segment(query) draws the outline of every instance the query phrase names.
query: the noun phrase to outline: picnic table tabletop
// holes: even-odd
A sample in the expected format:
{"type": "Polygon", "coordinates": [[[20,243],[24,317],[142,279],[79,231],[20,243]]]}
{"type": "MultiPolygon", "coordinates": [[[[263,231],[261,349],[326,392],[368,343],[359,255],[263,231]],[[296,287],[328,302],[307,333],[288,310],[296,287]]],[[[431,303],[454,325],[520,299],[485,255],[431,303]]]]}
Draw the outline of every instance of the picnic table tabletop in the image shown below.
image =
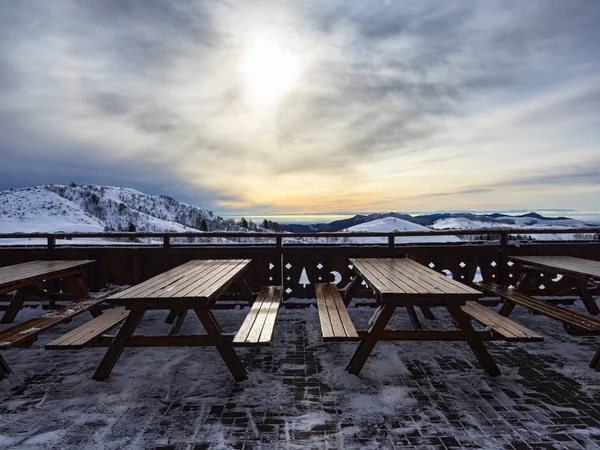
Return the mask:
{"type": "Polygon", "coordinates": [[[93,263],[95,260],[37,260],[30,262],[12,265],[0,268],[0,289],[11,288],[12,286],[47,278],[49,276],[71,271],[93,263]]]}
{"type": "Polygon", "coordinates": [[[207,302],[217,297],[248,268],[251,263],[251,259],[218,259],[216,260],[193,260],[154,277],[146,281],[107,298],[108,302],[125,306],[143,303],[145,308],[151,308],[162,309],[167,305],[174,308],[182,306],[192,300],[196,306],[201,306],[201,302],[207,302]]]}
{"type": "Polygon", "coordinates": [[[523,264],[539,267],[541,269],[548,269],[565,273],[571,275],[594,278],[600,280],[600,261],[590,260],[581,258],[566,256],[511,256],[510,259],[517,261],[523,264]]]}
{"type": "Polygon", "coordinates": [[[442,298],[446,300],[464,301],[477,299],[481,296],[481,292],[468,286],[458,282],[409,258],[351,258],[350,262],[353,266],[353,270],[359,274],[380,297],[383,302],[391,300],[406,299],[423,297],[432,298],[442,298]]]}

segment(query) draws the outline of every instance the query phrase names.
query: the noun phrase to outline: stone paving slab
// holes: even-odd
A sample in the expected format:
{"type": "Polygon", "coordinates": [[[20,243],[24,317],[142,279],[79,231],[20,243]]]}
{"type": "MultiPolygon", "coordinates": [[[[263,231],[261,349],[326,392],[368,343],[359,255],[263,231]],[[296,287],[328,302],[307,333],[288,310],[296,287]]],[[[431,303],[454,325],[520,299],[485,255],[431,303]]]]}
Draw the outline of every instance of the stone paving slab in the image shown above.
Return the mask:
{"type": "MultiPolygon", "coordinates": [[[[53,352],[43,350],[42,345],[87,319],[83,318],[44,335],[35,348],[3,352],[16,373],[0,383],[0,448],[108,448],[191,449],[410,448],[600,449],[600,375],[587,367],[600,339],[569,337],[560,326],[546,318],[515,310],[514,319],[546,336],[545,343],[488,343],[488,347],[504,374],[494,379],[484,374],[465,342],[380,342],[358,378],[343,371],[357,343],[322,343],[316,309],[281,310],[272,346],[238,350],[250,373],[250,380],[236,385],[213,349],[127,349],[109,379],[102,383],[90,379],[103,354],[103,349],[53,352]]],[[[227,332],[236,330],[248,310],[218,311],[216,316],[227,332]]],[[[167,329],[162,312],[153,312],[143,319],[142,331],[157,333],[167,329]]],[[[373,308],[350,308],[350,315],[359,328],[365,328],[373,308]]],[[[450,319],[436,311],[437,321],[422,321],[427,328],[451,327],[450,319]]],[[[187,320],[180,334],[201,333],[200,324],[187,320]]],[[[401,314],[391,322],[394,327],[409,327],[409,320],[401,314]]]]}

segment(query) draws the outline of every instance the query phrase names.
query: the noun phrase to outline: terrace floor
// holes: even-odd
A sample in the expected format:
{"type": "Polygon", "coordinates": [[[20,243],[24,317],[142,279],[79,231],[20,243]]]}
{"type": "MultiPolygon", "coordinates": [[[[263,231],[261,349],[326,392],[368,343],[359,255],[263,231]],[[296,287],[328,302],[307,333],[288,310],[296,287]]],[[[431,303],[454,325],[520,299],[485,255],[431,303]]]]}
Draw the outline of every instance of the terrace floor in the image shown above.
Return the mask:
{"type": "MultiPolygon", "coordinates": [[[[600,449],[600,375],[587,366],[600,342],[599,338],[574,338],[567,335],[558,323],[541,316],[533,316],[518,308],[511,317],[546,336],[544,343],[519,344],[493,343],[488,346],[504,374],[496,379],[485,376],[466,343],[432,342],[379,343],[359,378],[344,371],[356,343],[322,343],[316,308],[301,310],[281,310],[272,347],[238,350],[251,375],[249,381],[236,385],[214,349],[126,349],[107,382],[92,381],[92,375],[105,350],[97,349],[74,351],[44,351],[42,345],[89,318],[84,315],[43,335],[33,348],[2,352],[15,373],[0,383],[0,448],[21,449],[57,448],[64,449],[190,449],[419,448],[600,449]]],[[[248,310],[217,310],[216,315],[227,332],[236,331],[248,310]]],[[[164,312],[149,312],[142,321],[141,330],[154,334],[168,330],[164,312]]],[[[373,308],[350,308],[350,313],[357,327],[364,330],[373,308]]],[[[190,315],[180,334],[201,332],[201,325],[190,315]]],[[[449,326],[450,320],[437,309],[438,321],[422,323],[428,327],[449,326]]],[[[410,328],[408,318],[400,314],[392,325],[410,328]]],[[[40,315],[41,311],[26,308],[18,318],[40,315]]]]}

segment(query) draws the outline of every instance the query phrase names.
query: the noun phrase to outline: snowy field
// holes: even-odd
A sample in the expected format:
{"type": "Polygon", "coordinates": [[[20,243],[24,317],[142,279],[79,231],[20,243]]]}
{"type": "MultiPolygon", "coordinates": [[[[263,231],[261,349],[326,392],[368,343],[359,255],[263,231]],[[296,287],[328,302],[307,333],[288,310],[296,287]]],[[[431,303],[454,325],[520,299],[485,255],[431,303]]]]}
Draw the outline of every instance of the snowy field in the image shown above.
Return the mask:
{"type": "MultiPolygon", "coordinates": [[[[317,310],[313,307],[302,310],[281,310],[272,347],[238,350],[251,375],[249,380],[236,386],[214,348],[152,349],[126,349],[106,383],[90,379],[105,350],[99,349],[72,351],[45,351],[42,345],[89,319],[85,314],[42,335],[33,348],[2,351],[15,373],[0,383],[0,449],[200,449],[409,448],[538,448],[593,449],[600,443],[600,375],[587,366],[600,342],[599,338],[572,338],[547,317],[533,316],[517,308],[513,318],[546,336],[544,343],[518,344],[496,343],[487,345],[504,374],[494,379],[485,375],[465,342],[429,342],[379,343],[358,378],[343,371],[357,344],[321,342],[317,310]]],[[[157,334],[168,331],[164,312],[149,312],[143,319],[140,332],[157,334]]],[[[215,311],[225,332],[235,332],[249,309],[215,311]]],[[[350,308],[350,315],[359,329],[365,328],[373,308],[350,308]]],[[[423,321],[426,328],[451,328],[449,318],[436,308],[437,321],[423,321]]],[[[190,315],[180,334],[202,333],[202,326],[190,315]]],[[[410,328],[409,321],[401,311],[391,324],[396,328],[410,328]]],[[[21,320],[43,313],[40,309],[27,308],[17,317],[21,320]]]]}

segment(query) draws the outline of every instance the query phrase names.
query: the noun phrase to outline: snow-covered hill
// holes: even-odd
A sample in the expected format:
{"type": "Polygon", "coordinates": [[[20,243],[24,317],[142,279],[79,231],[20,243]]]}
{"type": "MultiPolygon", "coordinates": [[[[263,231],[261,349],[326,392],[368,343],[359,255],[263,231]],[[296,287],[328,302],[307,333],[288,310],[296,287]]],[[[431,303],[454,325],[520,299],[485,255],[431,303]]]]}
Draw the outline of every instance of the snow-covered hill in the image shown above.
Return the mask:
{"type": "MultiPolygon", "coordinates": [[[[394,217],[386,217],[350,227],[342,231],[345,232],[384,232],[407,231],[419,231],[430,232],[431,229],[405,220],[394,217]]],[[[396,243],[400,243],[439,242],[457,242],[461,240],[455,236],[403,236],[394,238],[396,243]]],[[[387,242],[387,237],[353,237],[348,240],[355,243],[378,243],[387,242]]]]}
{"type": "Polygon", "coordinates": [[[161,195],[148,195],[130,188],[90,185],[72,185],[46,185],[0,192],[0,232],[6,233],[21,232],[67,232],[140,231],[173,232],[204,231],[246,231],[259,228],[251,222],[246,229],[232,221],[217,217],[210,211],[179,202],[170,197],[161,195]]]}
{"type": "MultiPolygon", "coordinates": [[[[482,216],[477,218],[455,217],[447,218],[436,221],[430,227],[439,230],[467,230],[503,228],[528,229],[535,229],[537,228],[546,230],[572,228],[585,228],[591,224],[573,219],[547,219],[540,217],[509,217],[494,218],[487,216],[482,216]]],[[[583,234],[535,234],[527,233],[528,238],[548,240],[562,240],[595,239],[595,233],[583,234]]],[[[470,238],[475,239],[476,235],[470,238]]],[[[463,239],[469,239],[467,236],[463,239]]]]}
{"type": "Polygon", "coordinates": [[[85,232],[98,232],[103,231],[104,225],[100,220],[87,214],[72,202],[52,192],[42,188],[32,188],[0,192],[0,231],[5,232],[42,232],[46,231],[85,232]]]}

